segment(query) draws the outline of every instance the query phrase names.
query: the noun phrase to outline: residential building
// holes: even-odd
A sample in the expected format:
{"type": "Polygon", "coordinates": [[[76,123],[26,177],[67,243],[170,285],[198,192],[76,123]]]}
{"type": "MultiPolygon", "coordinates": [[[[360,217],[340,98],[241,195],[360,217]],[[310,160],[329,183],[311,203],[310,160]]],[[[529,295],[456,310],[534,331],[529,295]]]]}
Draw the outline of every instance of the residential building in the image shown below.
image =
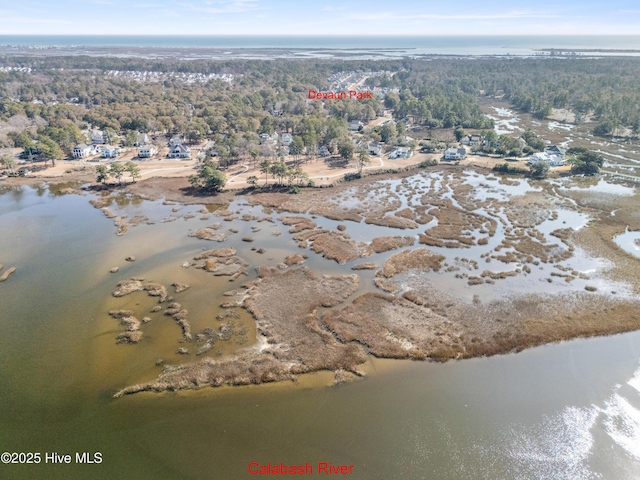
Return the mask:
{"type": "Polygon", "coordinates": [[[169,159],[170,158],[189,158],[191,155],[190,149],[186,146],[181,144],[177,144],[171,148],[168,154],[169,159]]]}
{"type": "Polygon", "coordinates": [[[330,156],[330,153],[327,146],[325,145],[319,145],[317,149],[317,152],[318,156],[325,157],[330,156]]]}
{"type": "Polygon", "coordinates": [[[445,161],[446,160],[461,160],[465,158],[467,152],[465,148],[461,147],[462,148],[451,147],[447,149],[446,150],[444,156],[445,161]]]}
{"type": "Polygon", "coordinates": [[[77,159],[84,158],[92,155],[96,153],[96,149],[93,145],[79,144],[74,147],[73,152],[73,157],[77,159]]]}
{"type": "Polygon", "coordinates": [[[172,137],[169,141],[169,147],[174,147],[178,145],[180,145],[184,143],[184,136],[180,135],[172,137]]]}
{"type": "Polygon", "coordinates": [[[106,143],[105,138],[104,131],[95,129],[90,131],[89,134],[94,145],[99,145],[104,144],[106,143]]]}
{"type": "Polygon", "coordinates": [[[460,143],[463,145],[472,146],[474,146],[480,144],[482,137],[479,135],[473,134],[475,135],[468,135],[463,138],[460,143]]]}
{"type": "Polygon", "coordinates": [[[546,146],[543,152],[551,156],[555,155],[564,159],[564,158],[566,154],[566,150],[560,147],[556,146],[546,146]]]}
{"type": "Polygon", "coordinates": [[[121,148],[116,146],[106,145],[100,148],[101,157],[104,158],[117,158],[121,152],[121,148]]]}
{"type": "Polygon", "coordinates": [[[383,147],[381,143],[377,143],[373,142],[368,144],[368,151],[370,155],[378,156],[382,155],[383,149],[383,147]]]}
{"type": "Polygon", "coordinates": [[[271,137],[270,135],[266,133],[262,133],[259,137],[260,139],[260,143],[262,144],[266,142],[270,141],[271,137]]]}
{"type": "Polygon", "coordinates": [[[411,158],[411,157],[413,153],[411,149],[407,147],[398,147],[390,153],[389,157],[390,161],[392,159],[406,159],[411,158]]]}
{"type": "Polygon", "coordinates": [[[562,166],[566,164],[566,160],[564,158],[557,155],[552,155],[546,152],[541,152],[535,153],[529,157],[529,163],[534,164],[540,162],[544,162],[548,163],[550,167],[555,167],[562,166]]]}
{"type": "Polygon", "coordinates": [[[145,133],[138,133],[137,135],[137,139],[133,146],[138,147],[145,146],[150,143],[148,142],[150,141],[148,135],[145,133]]]}
{"type": "Polygon", "coordinates": [[[293,139],[292,135],[291,135],[288,133],[284,133],[282,136],[282,140],[281,140],[283,145],[287,146],[291,144],[293,139]]]}
{"type": "Polygon", "coordinates": [[[357,120],[352,120],[349,125],[349,129],[352,131],[356,131],[360,130],[361,127],[363,127],[363,123],[361,121],[357,120]]]}
{"type": "Polygon", "coordinates": [[[154,145],[150,144],[145,144],[138,147],[138,154],[139,158],[149,158],[157,154],[157,149],[154,145]]]}

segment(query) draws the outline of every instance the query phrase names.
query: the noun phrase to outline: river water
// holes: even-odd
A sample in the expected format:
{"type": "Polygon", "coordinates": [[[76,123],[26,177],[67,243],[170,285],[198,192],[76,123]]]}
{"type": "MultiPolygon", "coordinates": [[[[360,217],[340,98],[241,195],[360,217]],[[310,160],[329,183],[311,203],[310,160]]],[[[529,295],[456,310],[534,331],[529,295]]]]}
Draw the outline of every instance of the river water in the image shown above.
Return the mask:
{"type": "MultiPolygon", "coordinates": [[[[154,364],[159,357],[172,364],[196,359],[176,355],[180,330],[171,319],[154,317],[139,345],[115,345],[115,336],[123,329],[105,313],[112,308],[150,309],[157,301],[141,294],[115,299],[110,296],[118,280],[138,275],[167,285],[177,281],[193,286],[175,297],[189,308],[194,333],[213,322],[223,292],[231,288],[227,278],[180,266],[203,249],[232,246],[251,264],[277,265],[285,254],[299,251],[281,223],[261,222],[259,232],[252,231],[250,222],[232,221],[239,234],[222,244],[186,237],[187,231],[220,220],[199,221],[201,206],[179,207],[121,196],[112,208],[131,216],[146,214],[156,225],[141,224],[117,238],[113,222],[89,204],[90,195],[58,195],[44,187],[21,187],[0,193],[0,264],[19,268],[0,288],[0,452],[40,452],[44,460],[39,465],[0,465],[0,479],[136,478],[232,479],[255,478],[246,471],[251,462],[298,464],[323,462],[354,466],[351,479],[449,479],[472,478],[501,479],[629,479],[640,478],[640,332],[549,345],[514,354],[440,364],[372,359],[365,367],[368,378],[331,388],[332,374],[320,373],[300,377],[299,382],[158,394],[139,394],[114,400],[111,395],[126,385],[154,379],[162,369],[154,364]],[[75,452],[101,452],[101,464],[75,465],[75,452]],[[44,463],[45,452],[73,455],[71,465],[44,463]],[[266,248],[264,256],[250,250],[252,245],[266,248]],[[245,235],[256,237],[253,244],[238,240],[245,235]],[[128,254],[138,257],[133,264],[123,261],[128,254]],[[184,217],[162,223],[170,215],[184,217]],[[113,266],[121,267],[117,274],[108,273],[113,266]],[[185,221],[188,212],[199,216],[185,221]]],[[[307,266],[320,273],[336,273],[336,265],[310,252],[307,266]]],[[[256,341],[251,319],[245,314],[238,321],[247,324],[249,344],[256,341]]],[[[220,345],[221,354],[231,353],[242,346],[232,343],[220,345]]],[[[232,206],[264,216],[260,207],[232,206]]]]}

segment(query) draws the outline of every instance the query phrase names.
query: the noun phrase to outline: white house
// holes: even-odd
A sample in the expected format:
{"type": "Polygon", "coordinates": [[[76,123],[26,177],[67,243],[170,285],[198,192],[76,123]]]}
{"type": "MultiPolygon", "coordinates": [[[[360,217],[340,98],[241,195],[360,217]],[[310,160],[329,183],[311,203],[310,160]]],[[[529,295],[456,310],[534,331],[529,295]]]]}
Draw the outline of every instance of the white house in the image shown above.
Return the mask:
{"type": "Polygon", "coordinates": [[[383,149],[382,144],[373,142],[368,144],[368,151],[370,155],[378,156],[382,154],[383,149]]]}
{"type": "Polygon", "coordinates": [[[481,136],[476,134],[472,135],[468,135],[463,138],[460,143],[463,145],[474,146],[480,144],[481,140],[481,136]]]}
{"type": "Polygon", "coordinates": [[[275,142],[277,141],[279,137],[277,133],[273,133],[273,134],[262,133],[261,135],[260,133],[260,143],[262,144],[268,142],[275,142]]]}
{"type": "Polygon", "coordinates": [[[413,153],[411,149],[407,147],[398,147],[390,153],[389,158],[390,159],[406,159],[411,158],[411,157],[413,153]]]}
{"type": "Polygon", "coordinates": [[[291,144],[293,139],[292,135],[288,134],[290,133],[286,133],[282,135],[282,139],[281,140],[283,145],[287,146],[291,144]]]}
{"type": "Polygon", "coordinates": [[[137,137],[136,141],[133,146],[137,147],[146,146],[149,142],[149,138],[147,134],[145,133],[137,133],[137,137]]]}
{"type": "Polygon", "coordinates": [[[190,149],[188,147],[181,144],[177,144],[171,148],[168,154],[169,159],[170,158],[189,158],[191,155],[190,149]]]}
{"type": "Polygon", "coordinates": [[[96,130],[98,129],[94,130],[91,130],[89,133],[90,136],[93,144],[96,145],[104,144],[106,143],[104,133],[102,130],[96,130]]]}
{"type": "Polygon", "coordinates": [[[260,137],[260,142],[261,144],[266,142],[270,141],[271,138],[269,134],[265,133],[261,133],[259,139],[260,137]]]}
{"type": "Polygon", "coordinates": [[[157,149],[154,145],[150,144],[143,144],[145,145],[141,145],[138,149],[138,156],[141,158],[147,158],[151,157],[156,154],[157,154],[157,149]]]}
{"type": "Polygon", "coordinates": [[[460,148],[451,147],[447,149],[446,150],[444,156],[445,161],[446,160],[461,160],[465,158],[467,153],[466,149],[462,147],[460,148]]]}
{"type": "Polygon", "coordinates": [[[180,135],[172,137],[169,141],[169,147],[174,147],[178,145],[180,145],[184,143],[184,136],[180,135]]]}
{"type": "Polygon", "coordinates": [[[100,148],[101,156],[103,158],[117,158],[121,151],[121,148],[116,146],[105,145],[100,148]]]}
{"type": "Polygon", "coordinates": [[[361,121],[357,120],[352,120],[349,125],[349,129],[352,131],[358,131],[362,126],[363,128],[363,124],[361,121]]]}
{"type": "Polygon", "coordinates": [[[564,159],[566,152],[566,150],[557,146],[548,146],[544,148],[544,153],[551,156],[557,156],[563,159],[564,159]]]}
{"type": "Polygon", "coordinates": [[[541,162],[545,162],[548,163],[550,167],[562,166],[566,164],[566,160],[564,158],[557,155],[552,155],[545,152],[538,152],[530,156],[529,161],[532,165],[533,164],[541,162]]]}
{"type": "Polygon", "coordinates": [[[79,144],[74,147],[73,152],[73,157],[78,159],[90,156],[96,153],[95,147],[93,145],[79,144]]]}

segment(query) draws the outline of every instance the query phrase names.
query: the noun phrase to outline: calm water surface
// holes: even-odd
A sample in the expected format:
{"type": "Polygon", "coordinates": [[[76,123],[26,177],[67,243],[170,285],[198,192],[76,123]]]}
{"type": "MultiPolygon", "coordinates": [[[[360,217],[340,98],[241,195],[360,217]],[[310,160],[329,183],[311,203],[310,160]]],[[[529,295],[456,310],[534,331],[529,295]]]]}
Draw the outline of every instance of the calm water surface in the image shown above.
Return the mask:
{"type": "MultiPolygon", "coordinates": [[[[118,280],[136,275],[168,285],[176,280],[193,285],[176,299],[189,307],[194,332],[212,323],[223,293],[232,283],[180,265],[203,249],[231,245],[252,264],[278,264],[284,254],[299,251],[282,225],[261,222],[261,232],[251,232],[249,222],[233,221],[239,233],[221,245],[186,237],[188,230],[210,224],[220,219],[161,222],[164,217],[198,211],[202,206],[184,207],[176,214],[160,202],[142,202],[124,198],[111,208],[148,216],[158,223],[131,228],[123,237],[115,237],[113,223],[88,203],[90,196],[55,196],[45,188],[25,187],[0,194],[0,263],[19,269],[0,289],[0,452],[102,452],[103,462],[98,465],[0,465],[0,479],[150,478],[236,479],[253,478],[246,470],[250,461],[292,464],[326,462],[354,466],[352,479],[419,479],[640,478],[640,333],[566,342],[509,355],[441,364],[372,360],[366,367],[368,378],[335,388],[327,387],[332,375],[322,373],[302,377],[299,382],[251,387],[211,389],[175,394],[141,394],[114,400],[110,397],[122,386],[155,378],[161,369],[154,364],[160,356],[170,363],[192,360],[175,355],[180,331],[168,317],[153,319],[139,345],[115,345],[114,337],[122,330],[106,313],[109,308],[150,309],[156,301],[141,294],[115,299],[109,296],[118,280]],[[261,257],[238,239],[250,232],[268,252],[261,257]],[[134,264],[122,261],[129,254],[139,258],[134,264]],[[122,267],[116,275],[107,273],[112,266],[122,267]],[[276,229],[284,232],[280,238],[270,235],[276,229]]],[[[339,267],[310,253],[308,266],[321,273],[336,273],[339,267]]],[[[259,207],[241,207],[259,213],[259,207]]],[[[225,354],[238,347],[226,346],[225,354]]],[[[255,341],[255,329],[247,335],[255,341]]]]}

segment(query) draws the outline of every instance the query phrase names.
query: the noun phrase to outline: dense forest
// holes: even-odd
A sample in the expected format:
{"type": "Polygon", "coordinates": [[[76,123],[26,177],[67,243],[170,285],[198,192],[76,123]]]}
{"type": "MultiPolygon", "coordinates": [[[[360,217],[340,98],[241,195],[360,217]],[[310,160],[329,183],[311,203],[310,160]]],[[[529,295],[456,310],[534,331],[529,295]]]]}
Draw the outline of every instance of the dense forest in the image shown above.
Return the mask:
{"type": "MultiPolygon", "coordinates": [[[[82,139],[81,128],[88,124],[127,138],[127,132],[135,131],[185,135],[191,141],[212,138],[228,146],[227,153],[233,157],[259,147],[258,134],[290,131],[308,151],[320,143],[335,143],[347,134],[347,122],[353,120],[371,121],[385,109],[392,109],[395,119],[410,117],[414,123],[430,128],[454,127],[492,129],[492,120],[483,115],[478,105],[479,95],[504,96],[517,109],[540,118],[548,116],[553,108],[564,108],[575,113],[577,122],[589,115],[597,120],[595,133],[604,136],[617,134],[627,127],[637,135],[640,129],[640,58],[577,59],[524,58],[432,59],[368,61],[308,60],[230,60],[226,61],[125,59],[105,57],[70,56],[66,57],[6,57],[0,59],[0,122],[9,122],[12,117],[25,117],[31,120],[30,127],[23,132],[13,130],[0,141],[6,146],[41,149],[53,158],[69,153],[74,144],[82,139]],[[359,101],[341,100],[327,102],[325,110],[319,101],[307,101],[307,89],[322,91],[331,88],[330,76],[342,72],[363,72],[386,71],[390,73],[368,78],[365,83],[368,87],[386,89],[386,96],[359,101]],[[225,74],[233,76],[232,82],[214,78],[204,81],[187,81],[182,77],[168,74],[176,72],[191,74],[225,74]],[[159,72],[155,80],[141,80],[115,75],[113,72],[159,72]]],[[[377,130],[370,135],[374,141],[402,133],[377,130]]]]}

